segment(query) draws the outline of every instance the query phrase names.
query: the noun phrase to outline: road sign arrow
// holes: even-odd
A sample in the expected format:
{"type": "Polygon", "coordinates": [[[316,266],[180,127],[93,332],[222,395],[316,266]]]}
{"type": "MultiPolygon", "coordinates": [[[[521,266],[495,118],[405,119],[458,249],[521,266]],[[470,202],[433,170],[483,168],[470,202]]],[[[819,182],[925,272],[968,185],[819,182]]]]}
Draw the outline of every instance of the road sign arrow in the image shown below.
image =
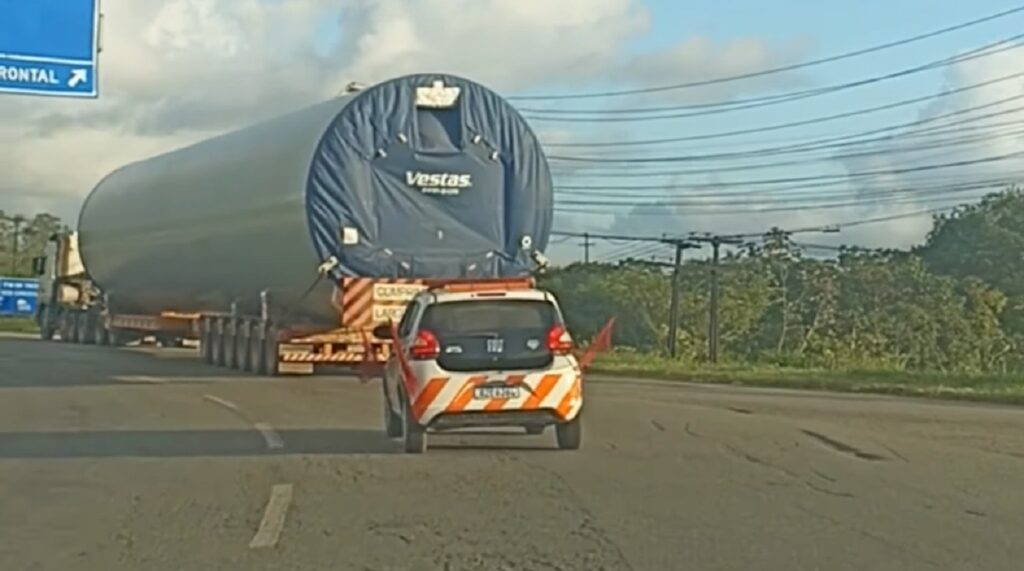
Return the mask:
{"type": "Polygon", "coordinates": [[[70,78],[68,81],[68,86],[71,88],[75,88],[80,84],[88,81],[88,69],[73,69],[70,78]]]}

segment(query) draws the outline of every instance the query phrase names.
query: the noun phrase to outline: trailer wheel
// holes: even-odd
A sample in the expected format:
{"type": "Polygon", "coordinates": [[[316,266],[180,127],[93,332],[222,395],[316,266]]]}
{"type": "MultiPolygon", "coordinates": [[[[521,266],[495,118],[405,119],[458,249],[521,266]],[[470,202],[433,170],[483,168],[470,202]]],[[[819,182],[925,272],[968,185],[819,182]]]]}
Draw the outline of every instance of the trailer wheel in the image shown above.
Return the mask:
{"type": "Polygon", "coordinates": [[[251,348],[253,344],[254,326],[247,318],[240,321],[239,330],[237,337],[236,351],[239,364],[239,369],[246,372],[252,372],[255,368],[252,359],[252,353],[251,348]]]}
{"type": "Polygon", "coordinates": [[[62,336],[70,343],[79,343],[78,332],[79,334],[78,323],[79,315],[77,311],[71,310],[65,314],[66,336],[62,331],[62,336]]]}
{"type": "Polygon", "coordinates": [[[102,317],[97,315],[94,320],[94,336],[96,344],[103,346],[111,346],[111,336],[110,332],[106,326],[102,317]]]}
{"type": "Polygon", "coordinates": [[[88,345],[96,344],[94,320],[94,315],[90,312],[84,312],[79,314],[78,319],[78,331],[77,338],[80,343],[88,345]]]}
{"type": "Polygon", "coordinates": [[[275,376],[279,375],[278,332],[276,328],[270,326],[266,328],[265,340],[263,344],[263,349],[261,373],[267,376],[275,376]]]}
{"type": "Polygon", "coordinates": [[[252,366],[252,372],[259,375],[267,375],[264,355],[266,346],[266,329],[262,321],[258,321],[253,324],[252,333],[249,346],[250,348],[250,362],[252,366]]]}
{"type": "Polygon", "coordinates": [[[55,328],[53,316],[53,312],[49,305],[41,305],[39,312],[39,317],[40,339],[46,341],[52,340],[55,334],[55,328]]]}
{"type": "Polygon", "coordinates": [[[205,363],[210,364],[212,363],[212,357],[210,328],[210,319],[206,317],[201,317],[199,325],[199,340],[200,346],[199,348],[201,360],[205,363]]]}
{"type": "Polygon", "coordinates": [[[237,364],[236,340],[237,334],[237,322],[234,318],[229,318],[224,320],[223,348],[224,346],[224,366],[230,369],[237,369],[237,364]]]}
{"type": "Polygon", "coordinates": [[[212,359],[214,365],[220,367],[224,366],[226,362],[225,357],[224,318],[215,318],[212,323],[210,338],[211,343],[212,359]]]}

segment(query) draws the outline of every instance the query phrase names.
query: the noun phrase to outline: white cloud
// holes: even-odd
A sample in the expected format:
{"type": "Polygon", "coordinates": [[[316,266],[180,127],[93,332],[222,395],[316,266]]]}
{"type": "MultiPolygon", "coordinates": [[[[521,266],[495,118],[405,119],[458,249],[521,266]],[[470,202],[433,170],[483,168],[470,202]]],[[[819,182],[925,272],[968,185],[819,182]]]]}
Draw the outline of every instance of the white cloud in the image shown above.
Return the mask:
{"type": "Polygon", "coordinates": [[[1024,96],[1024,78],[1004,79],[1019,72],[1024,61],[1024,49],[1020,47],[955,64],[946,71],[946,84],[952,94],[935,100],[920,111],[917,120],[922,122],[894,135],[890,140],[863,149],[877,154],[842,161],[850,172],[903,171],[864,178],[856,186],[861,196],[891,194],[913,189],[916,209],[941,201],[947,202],[963,197],[977,196],[982,190],[962,190],[963,185],[983,181],[1019,180],[1024,177],[1024,157],[1001,158],[1024,151],[1024,99],[1011,99],[1024,96]]]}
{"type": "MultiPolygon", "coordinates": [[[[50,209],[72,219],[82,198],[103,175],[121,165],[333,96],[351,81],[371,82],[413,71],[440,71],[466,75],[505,92],[530,89],[575,91],[606,82],[645,84],[747,71],[795,57],[793,49],[776,50],[754,38],[719,46],[693,39],[641,56],[631,55],[631,43],[648,32],[650,16],[641,0],[343,0],[339,3],[324,0],[104,0],[104,50],[101,56],[101,99],[94,101],[5,97],[0,105],[0,168],[5,174],[0,191],[0,209],[50,209]],[[324,22],[338,18],[336,42],[323,37],[324,22]]],[[[563,132],[551,138],[568,139],[563,132]]]]}

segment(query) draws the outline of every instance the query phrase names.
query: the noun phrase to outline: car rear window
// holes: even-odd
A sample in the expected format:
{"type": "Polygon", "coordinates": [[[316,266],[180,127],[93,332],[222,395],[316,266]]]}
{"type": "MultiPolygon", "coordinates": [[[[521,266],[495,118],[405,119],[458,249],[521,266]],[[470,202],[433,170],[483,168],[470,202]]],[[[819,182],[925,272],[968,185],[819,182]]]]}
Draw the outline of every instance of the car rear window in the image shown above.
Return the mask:
{"type": "Polygon", "coordinates": [[[450,333],[475,333],[508,330],[535,329],[543,329],[545,332],[558,322],[554,306],[547,301],[535,300],[477,300],[453,302],[437,304],[427,307],[420,325],[439,335],[450,333]]]}
{"type": "Polygon", "coordinates": [[[553,326],[561,321],[555,306],[548,301],[503,299],[485,300],[473,300],[435,304],[427,308],[420,323],[420,328],[430,330],[438,337],[441,347],[438,363],[444,369],[455,371],[513,370],[544,368],[551,364],[553,358],[547,346],[547,334],[553,326]]]}

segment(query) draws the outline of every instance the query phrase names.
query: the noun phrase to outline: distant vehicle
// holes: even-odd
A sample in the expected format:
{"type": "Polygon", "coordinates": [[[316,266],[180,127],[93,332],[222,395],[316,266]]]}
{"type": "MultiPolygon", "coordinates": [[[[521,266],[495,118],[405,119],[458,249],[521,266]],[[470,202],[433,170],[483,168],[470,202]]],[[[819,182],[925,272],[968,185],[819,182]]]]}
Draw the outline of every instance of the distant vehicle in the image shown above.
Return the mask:
{"type": "Polygon", "coordinates": [[[317,366],[384,363],[391,341],[373,338],[373,326],[400,318],[408,300],[437,280],[481,280],[528,276],[542,266],[554,216],[551,172],[538,139],[520,114],[499,95],[472,81],[444,74],[419,74],[388,80],[299,111],[120,168],[103,179],[84,201],[76,233],[55,236],[48,258],[37,260],[37,272],[46,283],[37,314],[44,339],[59,335],[64,341],[117,345],[150,338],[172,346],[198,340],[204,360],[217,365],[264,374],[311,374],[317,366]]]}
{"type": "Polygon", "coordinates": [[[452,283],[422,291],[410,303],[399,324],[378,326],[373,334],[382,338],[397,337],[397,347],[385,365],[383,389],[385,431],[392,438],[402,437],[406,453],[423,453],[427,446],[427,432],[470,427],[523,427],[528,434],[539,434],[552,425],[560,449],[577,449],[581,446],[582,370],[573,352],[574,344],[553,294],[536,288],[533,280],[452,283]]]}

